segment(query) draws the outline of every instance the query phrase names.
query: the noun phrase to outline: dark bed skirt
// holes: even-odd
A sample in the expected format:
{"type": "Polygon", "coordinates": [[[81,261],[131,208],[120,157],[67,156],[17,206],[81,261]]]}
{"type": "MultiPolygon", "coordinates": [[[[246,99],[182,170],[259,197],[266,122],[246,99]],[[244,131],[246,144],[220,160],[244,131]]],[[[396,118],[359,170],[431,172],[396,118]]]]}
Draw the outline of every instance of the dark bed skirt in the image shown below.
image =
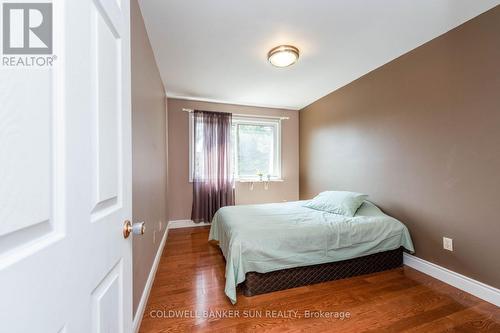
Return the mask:
{"type": "Polygon", "coordinates": [[[394,250],[382,252],[370,255],[347,260],[323,264],[292,268],[265,273],[250,272],[246,273],[246,280],[239,285],[245,296],[252,296],[265,293],[319,283],[341,279],[393,269],[402,266],[403,262],[403,247],[394,250]]]}

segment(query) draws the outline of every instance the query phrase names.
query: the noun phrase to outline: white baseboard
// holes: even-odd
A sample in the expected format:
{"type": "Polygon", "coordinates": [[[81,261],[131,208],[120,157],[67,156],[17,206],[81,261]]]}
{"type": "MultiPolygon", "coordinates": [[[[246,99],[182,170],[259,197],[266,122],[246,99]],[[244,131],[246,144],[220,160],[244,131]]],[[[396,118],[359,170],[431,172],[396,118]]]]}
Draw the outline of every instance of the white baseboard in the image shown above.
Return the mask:
{"type": "Polygon", "coordinates": [[[497,306],[500,306],[500,290],[445,268],[435,264],[406,253],[404,253],[404,264],[417,270],[433,277],[457,288],[473,295],[497,306]]]}
{"type": "Polygon", "coordinates": [[[152,266],[138,306],[135,316],[133,320],[133,332],[137,333],[139,331],[141,323],[147,303],[154,280],[156,273],[167,238],[169,229],[191,227],[206,226],[211,224],[203,222],[199,223],[195,223],[191,220],[175,220],[173,221],[169,221],[166,227],[166,229],[159,246],[152,266]]]}
{"type": "Polygon", "coordinates": [[[139,330],[147,303],[149,296],[160,261],[166,241],[168,234],[169,227],[167,223],[167,226],[159,246],[152,266],[140,300],[135,316],[133,320],[133,332],[137,333],[139,330]]]}
{"type": "Polygon", "coordinates": [[[208,226],[211,224],[204,222],[196,223],[191,220],[172,220],[174,221],[169,221],[168,224],[169,229],[182,228],[191,227],[195,227],[208,226]]]}

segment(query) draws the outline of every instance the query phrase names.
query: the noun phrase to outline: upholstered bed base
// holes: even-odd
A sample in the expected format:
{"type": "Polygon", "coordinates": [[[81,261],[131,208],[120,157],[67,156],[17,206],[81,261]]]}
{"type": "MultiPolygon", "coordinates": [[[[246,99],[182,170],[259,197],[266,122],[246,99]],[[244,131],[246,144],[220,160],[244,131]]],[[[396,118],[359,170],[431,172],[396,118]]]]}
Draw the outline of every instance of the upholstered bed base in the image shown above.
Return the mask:
{"type": "Polygon", "coordinates": [[[346,278],[360,275],[373,273],[400,267],[403,263],[403,248],[401,248],[352,259],[342,261],[323,264],[292,268],[265,273],[250,272],[246,273],[246,280],[240,286],[245,296],[250,296],[307,285],[346,278]]]}

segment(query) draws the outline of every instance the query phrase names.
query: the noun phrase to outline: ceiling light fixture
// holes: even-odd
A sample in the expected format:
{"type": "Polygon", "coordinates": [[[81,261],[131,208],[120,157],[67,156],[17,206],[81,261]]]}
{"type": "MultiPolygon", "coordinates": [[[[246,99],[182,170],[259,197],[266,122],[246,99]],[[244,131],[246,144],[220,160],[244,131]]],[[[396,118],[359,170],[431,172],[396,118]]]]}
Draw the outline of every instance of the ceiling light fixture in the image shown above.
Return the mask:
{"type": "Polygon", "coordinates": [[[271,49],[268,53],[268,60],[273,66],[278,67],[287,67],[292,65],[298,61],[299,55],[299,49],[293,46],[289,45],[281,45],[271,49]]]}

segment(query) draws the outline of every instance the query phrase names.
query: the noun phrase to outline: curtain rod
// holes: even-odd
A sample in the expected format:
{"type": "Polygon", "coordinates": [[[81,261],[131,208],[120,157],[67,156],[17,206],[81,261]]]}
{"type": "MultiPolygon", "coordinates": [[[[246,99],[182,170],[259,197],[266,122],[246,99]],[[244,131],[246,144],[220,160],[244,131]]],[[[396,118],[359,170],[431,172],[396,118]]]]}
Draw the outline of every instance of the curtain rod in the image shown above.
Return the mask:
{"type": "MultiPolygon", "coordinates": [[[[246,114],[242,114],[232,113],[233,116],[250,117],[261,118],[278,119],[282,120],[286,120],[290,119],[289,117],[285,116],[272,116],[262,115],[246,114]]],[[[195,111],[193,109],[183,108],[182,111],[191,113],[191,112],[195,111]]]]}

